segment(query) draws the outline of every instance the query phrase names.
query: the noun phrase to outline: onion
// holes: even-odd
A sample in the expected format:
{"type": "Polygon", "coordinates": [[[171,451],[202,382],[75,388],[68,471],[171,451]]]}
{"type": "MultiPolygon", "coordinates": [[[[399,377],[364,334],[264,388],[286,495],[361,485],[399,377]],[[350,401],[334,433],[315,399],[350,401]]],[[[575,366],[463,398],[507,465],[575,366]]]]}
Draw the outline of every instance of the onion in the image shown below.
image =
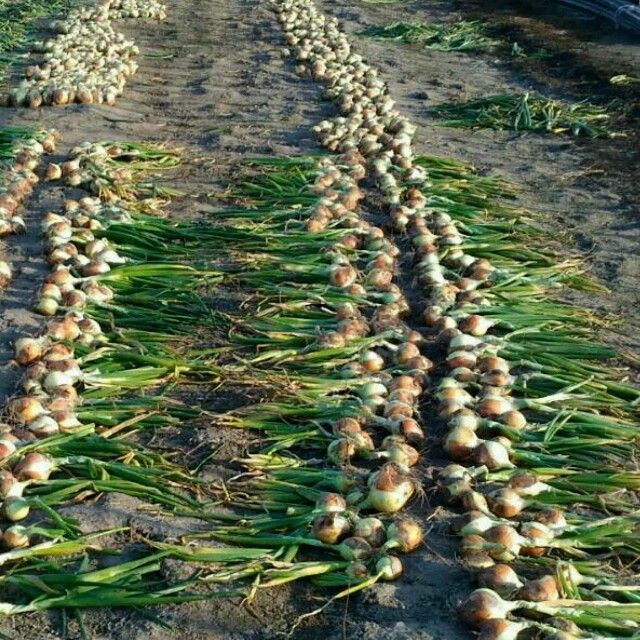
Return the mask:
{"type": "Polygon", "coordinates": [[[29,546],[29,529],[20,525],[14,525],[8,527],[2,535],[2,544],[9,549],[23,548],[29,546]]]}
{"type": "Polygon", "coordinates": [[[490,395],[483,398],[477,405],[476,409],[481,416],[494,418],[499,416],[514,409],[513,403],[506,397],[497,395],[490,395]]]}
{"type": "Polygon", "coordinates": [[[508,374],[510,370],[509,363],[502,358],[494,356],[486,356],[478,360],[478,367],[479,371],[484,373],[498,371],[508,374]]]}
{"type": "Polygon", "coordinates": [[[452,459],[460,461],[468,459],[481,442],[474,431],[465,427],[455,427],[445,436],[444,447],[445,451],[450,455],[452,459]]]}
{"type": "Polygon", "coordinates": [[[559,591],[556,579],[549,574],[538,579],[529,581],[523,586],[519,590],[516,595],[518,599],[534,602],[542,602],[556,600],[561,597],[559,591]]]}
{"type": "Polygon", "coordinates": [[[60,430],[58,423],[50,416],[46,415],[42,415],[27,424],[27,428],[39,438],[44,438],[49,436],[58,434],[60,430]]]}
{"type": "Polygon", "coordinates": [[[62,371],[55,371],[50,373],[45,377],[43,385],[46,391],[50,393],[61,387],[68,386],[72,386],[77,381],[77,377],[74,375],[70,375],[62,371]]]}
{"type": "Polygon", "coordinates": [[[394,463],[387,463],[377,472],[371,475],[369,491],[366,502],[370,506],[379,511],[386,513],[395,513],[401,510],[414,493],[416,488],[414,482],[410,476],[404,473],[394,463]]]}
{"type": "Polygon", "coordinates": [[[359,518],[355,523],[353,531],[353,536],[365,539],[370,544],[374,547],[377,548],[383,545],[386,539],[386,531],[383,523],[380,519],[373,517],[368,517],[366,518],[359,518]]]}
{"type": "Polygon", "coordinates": [[[537,521],[547,526],[552,531],[558,531],[559,533],[569,527],[563,512],[556,508],[547,508],[537,513],[535,517],[537,521]]]}
{"type": "Polygon", "coordinates": [[[367,372],[376,372],[380,371],[385,368],[385,363],[384,358],[374,351],[369,350],[360,355],[359,361],[367,372]]]}
{"type": "Polygon", "coordinates": [[[486,466],[490,470],[498,470],[512,468],[516,466],[510,461],[509,450],[501,441],[493,440],[485,440],[479,444],[477,448],[473,451],[473,455],[474,461],[478,464],[486,466]]]}
{"type": "Polygon", "coordinates": [[[327,448],[327,458],[335,464],[340,465],[348,464],[351,458],[355,456],[357,451],[356,443],[352,439],[343,437],[332,441],[327,448]]]}
{"type": "Polygon", "coordinates": [[[373,547],[368,541],[360,537],[354,536],[346,539],[336,547],[336,550],[344,560],[351,561],[365,559],[369,558],[373,553],[373,547]]]}
{"type": "Polygon", "coordinates": [[[385,396],[389,393],[387,387],[383,384],[375,382],[369,382],[360,387],[357,391],[358,395],[362,398],[366,398],[374,396],[385,396]]]}
{"type": "Polygon", "coordinates": [[[458,326],[463,332],[475,337],[483,337],[495,323],[491,320],[479,315],[469,315],[459,321],[458,326]]]}
{"type": "Polygon", "coordinates": [[[475,354],[471,351],[456,350],[449,353],[447,357],[447,367],[450,369],[458,369],[462,367],[473,370],[475,368],[477,359],[475,354]]]}
{"type": "Polygon", "coordinates": [[[406,364],[413,358],[420,356],[420,350],[414,343],[406,342],[399,345],[396,350],[394,356],[395,362],[400,365],[406,364]]]}
{"type": "Polygon", "coordinates": [[[30,452],[19,462],[15,466],[13,470],[14,475],[20,480],[24,480],[47,481],[54,469],[54,462],[49,456],[36,452],[30,452]]]}
{"type": "Polygon", "coordinates": [[[544,492],[552,490],[551,486],[541,481],[535,476],[529,473],[522,471],[517,471],[508,479],[508,486],[517,492],[520,496],[536,496],[544,492]]]}
{"type": "Polygon", "coordinates": [[[484,570],[478,575],[478,582],[482,587],[491,589],[501,594],[509,595],[524,585],[520,578],[510,566],[503,564],[497,564],[492,567],[484,570]]]}
{"type": "Polygon", "coordinates": [[[402,562],[395,556],[383,556],[376,562],[376,571],[382,580],[390,581],[395,580],[402,575],[403,569],[402,562]]]}
{"type": "Polygon", "coordinates": [[[480,628],[482,624],[490,620],[501,619],[505,619],[508,613],[517,608],[517,603],[503,600],[497,593],[489,589],[483,588],[474,591],[458,609],[460,615],[464,621],[472,627],[476,629],[480,628]]]}
{"type": "Polygon", "coordinates": [[[475,431],[478,429],[482,422],[481,418],[474,412],[467,409],[462,409],[455,414],[447,421],[447,425],[449,428],[462,427],[475,431]]]}
{"type": "Polygon", "coordinates": [[[403,375],[395,376],[388,388],[393,391],[398,390],[403,390],[408,391],[416,397],[422,394],[422,388],[417,380],[413,376],[402,374],[403,375]]]}
{"type": "Polygon", "coordinates": [[[474,534],[482,535],[487,531],[498,524],[495,520],[489,517],[483,512],[474,510],[466,513],[464,517],[468,521],[465,525],[461,527],[459,532],[462,536],[466,536],[474,534]]]}
{"type": "Polygon", "coordinates": [[[453,337],[450,341],[449,345],[452,350],[472,350],[477,348],[481,343],[481,341],[474,337],[463,333],[461,333],[453,337]]]}
{"type": "Polygon", "coordinates": [[[485,496],[477,491],[470,490],[463,492],[460,497],[460,501],[465,512],[476,511],[487,515],[491,513],[485,496]]]}
{"type": "Polygon", "coordinates": [[[528,423],[526,418],[523,413],[515,409],[513,409],[500,415],[497,419],[500,423],[505,425],[512,429],[520,431],[526,428],[528,423]]]}
{"type": "Polygon", "coordinates": [[[494,514],[502,518],[513,518],[519,514],[527,505],[519,493],[512,489],[505,487],[490,493],[488,497],[491,510],[494,514]]]}
{"type": "Polygon", "coordinates": [[[484,539],[492,545],[487,551],[492,558],[499,561],[510,561],[518,557],[522,547],[526,541],[512,526],[500,524],[489,529],[484,533],[484,539]]]}
{"type": "Polygon", "coordinates": [[[33,308],[34,312],[46,316],[53,316],[57,313],[59,306],[57,301],[51,298],[47,297],[45,298],[40,298],[36,303],[33,308]]]}
{"type": "Polygon", "coordinates": [[[333,513],[334,514],[323,514],[316,516],[313,522],[313,534],[315,538],[327,544],[336,544],[343,536],[347,534],[350,528],[349,520],[342,515],[333,513]]]}
{"type": "Polygon", "coordinates": [[[493,619],[485,621],[480,628],[480,633],[477,640],[517,640],[521,632],[531,627],[531,624],[523,622],[516,622],[503,619],[493,619]]]}
{"type": "Polygon", "coordinates": [[[404,517],[398,519],[387,528],[387,541],[384,546],[384,550],[397,549],[404,553],[408,553],[414,550],[421,545],[423,538],[423,531],[419,524],[413,519],[404,517]]]}
{"type": "Polygon", "coordinates": [[[3,504],[3,513],[7,519],[13,522],[23,520],[28,517],[30,510],[30,502],[24,498],[20,497],[8,497],[3,504]]]}
{"type": "Polygon", "coordinates": [[[403,468],[408,468],[414,466],[418,463],[420,456],[419,452],[411,446],[404,442],[395,440],[389,440],[389,438],[397,439],[399,436],[390,436],[382,443],[388,460],[397,464],[403,468]]]}
{"type": "Polygon", "coordinates": [[[18,364],[25,365],[32,363],[41,358],[45,349],[51,342],[46,338],[21,338],[16,341],[14,346],[15,352],[15,359],[18,364]]]}
{"type": "Polygon", "coordinates": [[[387,423],[389,429],[393,434],[403,436],[411,445],[420,445],[424,440],[425,436],[423,431],[418,422],[412,418],[400,419],[392,420],[387,423]]]}
{"type": "Polygon", "coordinates": [[[32,396],[26,396],[11,399],[7,404],[6,409],[7,415],[14,421],[20,424],[25,424],[32,421],[46,413],[45,409],[37,398],[32,396]]]}
{"type": "Polygon", "coordinates": [[[74,349],[72,346],[61,343],[54,343],[46,351],[42,359],[46,363],[73,358],[74,354],[74,349]]]}
{"type": "Polygon", "coordinates": [[[344,417],[346,418],[341,418],[334,422],[332,426],[332,432],[339,437],[345,436],[352,433],[360,432],[362,428],[361,422],[356,419],[351,417],[344,417]]]}
{"type": "Polygon", "coordinates": [[[6,438],[0,439],[0,460],[3,460],[11,456],[17,449],[14,443],[10,440],[6,438]]]}
{"type": "Polygon", "coordinates": [[[350,580],[351,581],[360,582],[368,580],[370,578],[370,574],[367,565],[361,562],[353,562],[345,569],[345,573],[350,580]]]}
{"type": "Polygon", "coordinates": [[[522,549],[522,555],[536,558],[541,557],[546,553],[554,536],[553,531],[543,524],[538,522],[526,522],[521,527],[522,534],[529,544],[524,545],[522,549]]]}
{"type": "Polygon", "coordinates": [[[330,281],[332,285],[341,288],[345,288],[355,283],[357,276],[356,270],[350,265],[332,265],[330,273],[330,281]]]}

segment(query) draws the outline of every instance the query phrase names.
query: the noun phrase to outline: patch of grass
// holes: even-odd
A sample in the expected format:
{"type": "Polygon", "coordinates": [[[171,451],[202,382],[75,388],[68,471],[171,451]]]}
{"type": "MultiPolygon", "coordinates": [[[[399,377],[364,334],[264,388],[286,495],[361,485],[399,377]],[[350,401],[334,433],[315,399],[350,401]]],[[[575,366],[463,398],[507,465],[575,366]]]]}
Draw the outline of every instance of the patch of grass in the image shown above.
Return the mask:
{"type": "Polygon", "coordinates": [[[595,138],[610,137],[614,134],[605,126],[610,117],[603,108],[589,104],[583,101],[575,103],[565,103],[549,99],[538,94],[528,92],[521,94],[504,94],[485,97],[464,102],[448,103],[431,108],[430,113],[436,117],[444,119],[437,124],[450,127],[487,128],[498,130],[533,131],[558,134],[567,133],[595,138]]]}
{"type": "Polygon", "coordinates": [[[478,21],[460,21],[448,24],[425,24],[398,22],[382,27],[376,26],[369,27],[360,34],[382,40],[419,44],[427,48],[446,51],[464,51],[490,48],[499,45],[500,41],[487,36],[487,26],[478,21]]]}

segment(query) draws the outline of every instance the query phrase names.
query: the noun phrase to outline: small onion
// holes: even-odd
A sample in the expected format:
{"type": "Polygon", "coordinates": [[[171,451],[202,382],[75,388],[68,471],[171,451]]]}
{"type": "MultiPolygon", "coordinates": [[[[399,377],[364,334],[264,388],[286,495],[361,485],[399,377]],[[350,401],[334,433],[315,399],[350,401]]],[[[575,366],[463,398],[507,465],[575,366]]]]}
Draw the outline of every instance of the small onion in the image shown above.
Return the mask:
{"type": "Polygon", "coordinates": [[[386,531],[383,523],[380,519],[373,517],[368,517],[366,518],[359,518],[355,523],[353,531],[353,535],[364,539],[376,548],[384,544],[386,537],[386,531]]]}
{"type": "Polygon", "coordinates": [[[24,498],[20,497],[10,497],[5,500],[3,506],[3,513],[7,519],[13,522],[23,520],[28,517],[30,510],[30,502],[24,498]]]}
{"type": "Polygon", "coordinates": [[[403,569],[402,562],[395,556],[383,556],[376,562],[376,571],[383,580],[390,581],[396,580],[398,578],[402,575],[403,569]]]}
{"type": "Polygon", "coordinates": [[[510,595],[517,589],[521,588],[524,584],[514,570],[509,566],[505,564],[497,564],[492,567],[486,569],[479,573],[478,578],[478,583],[483,587],[491,589],[500,594],[510,595]]]}
{"type": "Polygon", "coordinates": [[[463,620],[473,628],[479,629],[482,624],[489,620],[500,619],[505,619],[508,614],[517,607],[517,603],[515,603],[503,600],[497,593],[489,589],[483,588],[473,592],[458,609],[459,613],[463,620]]]}
{"type": "Polygon", "coordinates": [[[327,544],[336,544],[341,538],[347,534],[350,528],[349,520],[340,514],[322,514],[315,517],[313,524],[313,534],[315,538],[327,544]]]}
{"type": "Polygon", "coordinates": [[[516,622],[505,619],[500,618],[488,620],[482,624],[477,640],[517,640],[521,632],[527,629],[531,628],[531,624],[524,622],[516,622]]]}
{"type": "Polygon", "coordinates": [[[20,480],[24,480],[47,481],[55,467],[53,460],[49,456],[36,452],[30,452],[19,462],[15,466],[13,470],[14,475],[20,480]]]}
{"type": "Polygon", "coordinates": [[[395,513],[401,510],[414,493],[416,488],[413,479],[408,475],[404,473],[394,463],[387,463],[377,472],[371,475],[369,491],[367,498],[367,503],[376,510],[386,513],[395,513]]]}
{"type": "Polygon", "coordinates": [[[408,553],[416,549],[422,542],[424,534],[422,529],[416,521],[410,518],[400,518],[387,527],[387,542],[384,547],[385,550],[396,549],[404,553],[408,553]]]}
{"type": "Polygon", "coordinates": [[[12,549],[28,547],[30,542],[29,535],[29,529],[20,525],[12,525],[6,529],[1,538],[4,546],[9,549],[12,549]]]}

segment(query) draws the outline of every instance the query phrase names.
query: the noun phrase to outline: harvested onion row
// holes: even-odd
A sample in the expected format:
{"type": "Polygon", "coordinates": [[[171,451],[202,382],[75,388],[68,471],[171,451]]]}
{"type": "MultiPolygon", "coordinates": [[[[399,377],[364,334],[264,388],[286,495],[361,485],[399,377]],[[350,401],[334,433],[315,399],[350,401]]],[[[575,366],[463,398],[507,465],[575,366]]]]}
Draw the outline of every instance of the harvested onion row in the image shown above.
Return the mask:
{"type": "MultiPolygon", "coordinates": [[[[76,203],[68,201],[65,206],[66,216],[48,215],[44,225],[49,259],[55,266],[40,294],[38,308],[47,313],[59,312],[59,302],[65,307],[82,307],[85,299],[73,304],[72,297],[80,291],[78,284],[86,291],[95,273],[87,274],[86,268],[92,251],[105,251],[91,234],[91,230],[98,230],[113,221],[122,224],[132,221],[125,211],[117,203],[103,204],[96,198],[86,197],[76,203]],[[76,278],[69,269],[85,274],[84,278],[76,278]]],[[[74,384],[81,379],[82,374],[72,349],[61,344],[53,344],[46,338],[40,341],[24,340],[18,344],[17,360],[29,366],[23,384],[24,391],[49,399],[45,412],[60,408],[63,400],[57,398],[58,394],[73,395],[74,384]]],[[[413,494],[415,483],[404,471],[392,464],[384,466],[377,474],[372,475],[372,486],[364,501],[360,499],[359,508],[373,508],[391,512],[398,511],[413,494]]],[[[60,323],[60,331],[69,332],[67,338],[89,347],[98,340],[101,335],[84,329],[99,329],[99,325],[85,326],[93,322],[76,312],[70,312],[60,323]]],[[[73,431],[72,421],[77,419],[73,413],[74,401],[66,404],[68,413],[64,424],[56,423],[57,415],[50,413],[26,424],[26,431],[32,433],[31,437],[73,431]]],[[[383,451],[374,454],[381,460],[391,459],[395,462],[400,454],[412,464],[417,458],[417,452],[396,438],[393,442],[385,442],[383,451]]],[[[378,572],[393,578],[401,569],[398,560],[389,559],[383,562],[378,572]],[[385,562],[391,563],[387,569],[385,562]]],[[[14,401],[14,406],[34,403],[33,399],[19,398],[14,401]]],[[[420,541],[419,528],[411,524],[416,546],[420,541]]],[[[96,146],[85,146],[85,154],[96,155],[96,146]]],[[[373,389],[384,405],[385,401],[377,388],[369,386],[367,390],[373,389]]],[[[350,432],[348,446],[358,439],[350,432]]],[[[109,269],[105,266],[95,269],[98,274],[109,269]]],[[[395,548],[396,543],[388,542],[386,549],[395,548]]],[[[408,549],[410,543],[402,543],[399,547],[408,549]]],[[[338,450],[342,443],[338,442],[331,450],[338,450]]],[[[340,459],[340,464],[348,463],[348,459],[340,459]]],[[[379,385],[387,395],[387,387],[379,385]]],[[[398,525],[392,525],[391,532],[395,531],[398,525]]],[[[77,151],[76,156],[81,158],[83,154],[77,151]]],[[[389,410],[387,420],[393,415],[389,410]]],[[[351,283],[342,283],[348,288],[351,283]]],[[[97,301],[90,296],[87,300],[97,301]]]]}
{"type": "MultiPolygon", "coordinates": [[[[25,133],[21,132],[13,142],[8,153],[10,158],[0,174],[0,180],[2,184],[0,196],[0,238],[25,231],[24,219],[16,212],[24,203],[32,191],[33,187],[39,180],[37,173],[43,154],[52,153],[55,149],[55,143],[58,135],[55,130],[41,130],[33,132],[33,137],[24,137],[25,133]]],[[[12,279],[12,268],[5,260],[0,260],[0,288],[6,287],[12,279]]]]}
{"type": "Polygon", "coordinates": [[[55,38],[31,44],[33,52],[43,54],[44,62],[26,67],[25,77],[18,86],[0,95],[0,105],[7,106],[37,108],[44,105],[64,105],[76,102],[88,104],[113,104],[122,93],[128,79],[136,73],[138,66],[133,58],[138,54],[138,47],[113,28],[112,19],[141,17],[161,20],[166,17],[164,5],[154,0],[108,0],[94,8],[84,8],[72,10],[64,21],[53,22],[53,29],[57,34],[55,38]]]}
{"type": "MultiPolygon", "coordinates": [[[[412,167],[412,136],[415,129],[395,111],[385,85],[377,77],[377,71],[352,54],[345,35],[339,32],[336,21],[322,17],[310,1],[277,2],[281,22],[286,32],[288,45],[295,48],[300,71],[328,84],[327,97],[337,99],[345,116],[321,123],[316,129],[324,145],[332,151],[356,153],[362,158],[362,166],[374,174],[397,231],[409,230],[418,259],[419,281],[427,290],[430,299],[425,311],[425,321],[440,331],[439,342],[448,346],[447,364],[451,372],[439,385],[435,395],[440,404],[437,412],[452,427],[444,446],[458,461],[470,458],[492,470],[512,469],[511,441],[503,436],[480,440],[474,431],[485,423],[493,433],[499,429],[522,431],[529,429],[522,407],[545,412],[548,405],[573,399],[571,393],[561,392],[522,402],[511,399],[511,388],[518,380],[505,359],[496,356],[506,346],[504,342],[481,339],[496,323],[475,310],[491,304],[479,288],[512,278],[512,274],[498,272],[488,259],[475,257],[458,248],[467,242],[450,214],[428,208],[428,201],[421,191],[429,187],[425,173],[412,167]],[[463,275],[452,281],[451,274],[460,269],[463,275]]],[[[562,512],[541,510],[539,520],[521,524],[519,533],[513,526],[492,520],[486,514],[490,504],[496,511],[519,513],[526,504],[526,498],[548,490],[534,476],[513,477],[513,487],[495,492],[488,505],[481,494],[469,490],[470,475],[458,479],[453,467],[449,488],[459,485],[467,506],[473,519],[466,527],[471,532],[462,546],[476,567],[525,555],[540,557],[550,548],[584,544],[581,539],[574,543],[560,537],[564,530],[562,512]]],[[[514,637],[527,628],[544,629],[544,625],[508,622],[501,616],[485,625],[482,638],[514,637]]],[[[620,540],[638,524],[633,519],[618,522],[620,540]]],[[[533,601],[537,592],[536,583],[521,595],[533,601]]],[[[550,601],[557,592],[550,590],[546,595],[550,601]]],[[[549,575],[538,580],[549,581],[549,575]]]]}

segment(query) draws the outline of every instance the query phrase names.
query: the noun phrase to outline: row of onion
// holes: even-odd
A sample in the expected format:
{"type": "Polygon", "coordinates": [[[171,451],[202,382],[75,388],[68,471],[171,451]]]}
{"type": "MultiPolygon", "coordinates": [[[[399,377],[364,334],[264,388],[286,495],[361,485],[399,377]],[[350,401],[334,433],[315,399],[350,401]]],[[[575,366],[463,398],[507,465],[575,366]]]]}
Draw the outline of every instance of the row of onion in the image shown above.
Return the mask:
{"type": "MultiPolygon", "coordinates": [[[[55,150],[55,143],[58,133],[54,130],[40,130],[33,132],[33,137],[19,137],[12,143],[9,155],[9,159],[2,172],[2,185],[0,195],[0,237],[5,237],[12,234],[23,233],[25,229],[25,223],[18,211],[31,193],[34,186],[39,180],[36,172],[41,162],[42,154],[51,153],[55,150]]],[[[0,287],[5,288],[12,279],[12,268],[5,260],[0,260],[0,287]]]]}
{"type": "MultiPolygon", "coordinates": [[[[511,439],[497,432],[512,430],[515,434],[530,428],[522,408],[548,412],[547,406],[574,399],[569,389],[529,400],[512,398],[511,387],[527,375],[516,376],[509,361],[497,355],[509,353],[509,345],[502,339],[487,337],[496,323],[485,310],[493,304],[483,291],[503,279],[527,285],[527,278],[496,269],[488,259],[468,254],[463,247],[470,243],[449,213],[429,207],[427,175],[413,164],[412,136],[416,128],[398,113],[384,83],[377,76],[377,71],[352,52],[346,36],[338,30],[337,21],[325,18],[310,1],[278,3],[279,17],[298,61],[298,73],[308,73],[328,86],[326,96],[337,101],[344,115],[315,127],[324,145],[332,151],[359,155],[364,174],[372,174],[388,208],[394,228],[400,232],[408,231],[416,257],[418,282],[424,286],[428,301],[424,309],[424,322],[433,329],[437,344],[446,346],[446,375],[432,392],[439,416],[450,429],[443,446],[456,461],[473,460],[481,469],[473,475],[459,467],[446,468],[440,478],[441,485],[452,487],[468,484],[461,503],[469,509],[463,549],[467,564],[475,569],[525,556],[539,558],[551,549],[578,548],[581,540],[558,540],[567,527],[561,510],[545,509],[515,526],[487,516],[492,511],[504,517],[515,517],[536,497],[551,489],[532,474],[510,475],[508,487],[495,489],[495,478],[491,478],[488,504],[482,493],[469,489],[480,484],[484,471],[505,471],[513,468],[511,439]],[[489,436],[481,440],[475,431],[486,430],[489,436]]],[[[484,623],[483,638],[514,638],[523,630],[534,629],[554,638],[561,633],[556,626],[503,620],[509,610],[528,609],[544,612],[544,608],[525,605],[484,608],[478,604],[489,597],[483,591],[461,607],[463,617],[476,626],[484,623]]],[[[556,578],[548,574],[529,582],[515,595],[522,600],[552,602],[564,592],[556,578]]],[[[632,518],[617,522],[621,536],[628,536],[636,521],[632,518]]],[[[572,633],[578,628],[566,619],[562,624],[572,633]]],[[[559,617],[567,609],[549,607],[559,617]]],[[[454,491],[453,497],[460,501],[460,494],[454,491]]],[[[617,602],[609,605],[616,612],[617,602]]]]}
{"type": "Polygon", "coordinates": [[[112,21],[124,18],[151,18],[161,20],[166,17],[164,5],[154,0],[108,0],[94,7],[73,9],[64,20],[54,21],[51,26],[56,35],[45,41],[31,43],[32,53],[42,54],[42,62],[27,65],[24,76],[17,86],[0,95],[0,104],[5,106],[37,108],[44,105],[64,105],[76,102],[87,104],[113,104],[122,93],[128,79],[136,73],[138,66],[134,59],[138,52],[138,47],[114,28],[112,21]]]}

